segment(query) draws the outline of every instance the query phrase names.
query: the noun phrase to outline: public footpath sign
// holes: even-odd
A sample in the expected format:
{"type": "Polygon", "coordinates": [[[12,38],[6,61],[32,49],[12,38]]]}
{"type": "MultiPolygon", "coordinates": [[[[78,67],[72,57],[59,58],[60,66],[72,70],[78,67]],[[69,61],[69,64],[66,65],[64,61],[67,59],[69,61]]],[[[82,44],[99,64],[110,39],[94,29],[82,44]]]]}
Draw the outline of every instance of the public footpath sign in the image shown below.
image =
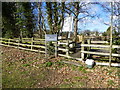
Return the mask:
{"type": "Polygon", "coordinates": [[[57,34],[46,34],[45,37],[45,41],[57,41],[57,34]]]}

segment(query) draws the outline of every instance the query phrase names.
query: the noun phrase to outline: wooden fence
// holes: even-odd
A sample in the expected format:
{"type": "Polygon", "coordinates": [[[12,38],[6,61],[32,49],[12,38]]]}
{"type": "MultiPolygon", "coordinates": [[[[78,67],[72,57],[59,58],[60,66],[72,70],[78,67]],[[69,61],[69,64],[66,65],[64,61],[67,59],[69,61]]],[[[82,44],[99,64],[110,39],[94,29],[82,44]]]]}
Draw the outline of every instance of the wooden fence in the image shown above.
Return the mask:
{"type": "MultiPolygon", "coordinates": [[[[107,41],[91,41],[89,38],[88,40],[88,44],[85,44],[84,41],[82,42],[81,47],[82,48],[81,51],[81,58],[84,59],[85,59],[85,54],[99,55],[104,56],[109,56],[110,54],[109,49],[110,51],[110,44],[109,46],[107,41]],[[99,50],[104,51],[109,51],[107,52],[101,52],[99,50]],[[88,51],[84,49],[87,47],[88,49],[89,47],[88,51]],[[92,48],[93,50],[93,47],[95,51],[91,51],[92,48]],[[98,49],[99,52],[96,52],[98,49]]],[[[96,62],[96,65],[109,65],[110,67],[110,64],[112,65],[111,66],[119,66],[120,68],[120,63],[112,63],[106,63],[96,62]]],[[[112,53],[112,57],[120,57],[120,52],[119,54],[117,53],[112,53]]],[[[120,48],[120,45],[112,45],[112,49],[119,48],[120,48]]]]}
{"type": "MultiPolygon", "coordinates": [[[[1,38],[0,39],[1,44],[0,45],[11,47],[22,49],[27,50],[38,52],[45,53],[45,47],[46,49],[45,44],[45,39],[41,39],[31,38],[22,38],[22,40],[18,38],[13,39],[1,38]],[[38,49],[35,49],[36,48],[38,49]]],[[[68,57],[69,55],[69,45],[71,41],[67,40],[67,43],[66,40],[59,40],[58,43],[57,47],[59,48],[56,50],[60,51],[65,52],[68,57]],[[63,45],[63,47],[60,47],[60,45],[63,45]]],[[[56,42],[51,42],[55,45],[56,42]]],[[[61,55],[60,53],[59,55],[61,55]]]]}
{"type": "MultiPolygon", "coordinates": [[[[90,54],[99,55],[108,56],[111,54],[108,52],[109,53],[99,52],[92,51],[86,51],[85,48],[88,47],[89,49],[90,50],[91,48],[98,49],[108,49],[109,51],[110,46],[111,45],[98,45],[99,42],[100,44],[105,43],[107,44],[109,42],[105,41],[92,41],[88,40],[88,44],[85,44],[83,40],[81,45],[80,43],[81,51],[81,57],[79,58],[77,58],[70,56],[70,53],[73,53],[70,51],[70,47],[71,49],[74,43],[70,40],[59,40],[57,43],[57,49],[56,49],[58,53],[56,53],[60,56],[61,56],[74,59],[84,62],[83,59],[85,59],[85,54],[90,54]],[[61,51],[65,53],[66,54],[59,53],[59,51],[61,51]],[[97,44],[95,44],[96,42],[97,44]]],[[[0,43],[1,41],[0,45],[11,47],[22,49],[27,50],[38,52],[43,53],[45,53],[45,41],[44,39],[30,38],[22,38],[22,40],[18,38],[12,39],[0,38],[0,43]]],[[[109,65],[109,63],[104,63],[96,62],[96,65],[109,65]]],[[[112,56],[115,57],[120,57],[120,54],[112,53],[112,56]]],[[[120,45],[112,45],[112,48],[120,48],[120,45]]],[[[120,66],[120,65],[118,62],[117,64],[111,63],[111,66],[120,66]]],[[[57,42],[51,42],[54,44],[57,42]]]]}
{"type": "MultiPolygon", "coordinates": [[[[111,45],[98,45],[98,42],[99,43],[103,43],[101,44],[108,43],[107,41],[88,41],[88,44],[84,44],[84,43],[83,41],[81,45],[82,49],[81,51],[82,55],[82,59],[84,59],[84,53],[91,54],[99,55],[108,56],[111,54],[109,53],[100,52],[86,51],[84,49],[85,47],[89,47],[89,49],[93,47],[96,49],[103,49],[101,50],[105,49],[103,50],[109,50],[110,46],[111,45]],[[96,42],[97,44],[95,44],[96,42]]],[[[120,57],[120,54],[112,53],[112,56],[116,57],[120,57]]],[[[112,45],[112,48],[120,48],[120,45],[112,45]]]]}
{"type": "Polygon", "coordinates": [[[3,46],[9,46],[9,47],[19,48],[19,49],[30,50],[30,51],[41,52],[41,53],[45,53],[45,50],[44,49],[45,49],[45,45],[44,45],[44,39],[35,39],[35,40],[33,38],[22,38],[22,40],[19,39],[19,38],[15,38],[15,39],[6,39],[6,38],[0,38],[1,39],[0,41],[2,46],[3,45],[3,46]],[[33,48],[40,48],[37,50],[33,48]],[[43,49],[43,50],[39,50],[39,49],[43,49]],[[38,45],[37,43],[39,43],[38,45]],[[40,44],[42,44],[40,45],[40,44]],[[26,48],[27,47],[27,48],[26,48]]]}

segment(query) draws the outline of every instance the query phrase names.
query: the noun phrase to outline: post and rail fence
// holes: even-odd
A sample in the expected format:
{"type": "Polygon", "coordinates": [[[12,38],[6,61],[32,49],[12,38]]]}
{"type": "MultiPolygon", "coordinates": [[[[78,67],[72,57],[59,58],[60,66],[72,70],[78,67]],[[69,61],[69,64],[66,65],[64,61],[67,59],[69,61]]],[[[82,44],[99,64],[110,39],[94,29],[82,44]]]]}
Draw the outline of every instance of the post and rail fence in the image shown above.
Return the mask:
{"type": "MultiPolygon", "coordinates": [[[[84,39],[80,45],[81,49],[81,57],[79,58],[77,58],[70,56],[71,51],[70,50],[70,43],[71,45],[73,44],[71,40],[58,40],[57,43],[55,42],[52,43],[58,47],[54,49],[58,51],[55,53],[59,56],[61,56],[74,59],[85,62],[83,61],[85,58],[85,54],[92,54],[96,55],[109,56],[110,54],[109,52],[107,53],[102,52],[90,51],[86,51],[85,49],[86,47],[90,49],[89,50],[92,48],[97,49],[108,49],[109,51],[110,46],[111,45],[100,45],[104,43],[108,44],[108,42],[106,41],[94,41],[88,40],[88,42],[89,43],[85,44],[84,39]],[[66,54],[60,54],[59,51],[61,51],[65,53],[66,54]],[[98,43],[99,43],[101,44],[98,45],[98,43]],[[96,42],[97,44],[95,44],[96,42]],[[61,47],[62,46],[64,47],[61,47]]],[[[22,40],[18,39],[20,38],[10,39],[4,38],[0,38],[0,42],[1,42],[0,44],[1,46],[5,46],[12,47],[25,50],[33,51],[43,53],[45,53],[45,39],[29,38],[22,38],[22,40]],[[23,42],[20,42],[21,41],[23,42]]],[[[120,54],[118,53],[112,53],[112,57],[120,57],[120,54]]],[[[109,65],[109,63],[104,63],[96,62],[96,65],[109,65]]],[[[111,66],[120,66],[120,63],[111,63],[111,66]]],[[[112,48],[120,48],[120,45],[112,45],[112,48]]]]}

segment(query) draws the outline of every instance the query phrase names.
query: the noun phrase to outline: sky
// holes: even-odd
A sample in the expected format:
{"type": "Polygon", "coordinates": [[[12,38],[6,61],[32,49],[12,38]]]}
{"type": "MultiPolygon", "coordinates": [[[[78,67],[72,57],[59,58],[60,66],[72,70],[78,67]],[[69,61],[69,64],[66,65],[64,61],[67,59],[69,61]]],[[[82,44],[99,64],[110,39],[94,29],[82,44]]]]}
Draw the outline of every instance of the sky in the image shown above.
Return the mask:
{"type": "MultiPolygon", "coordinates": [[[[79,21],[78,23],[78,27],[80,31],[77,32],[79,32],[85,30],[89,30],[93,31],[96,30],[100,32],[105,32],[109,26],[104,24],[104,22],[109,24],[110,22],[110,16],[111,14],[110,13],[106,13],[103,8],[99,5],[93,5],[89,6],[91,7],[89,11],[89,12],[94,15],[98,14],[96,15],[100,17],[98,18],[99,17],[92,18],[92,19],[88,17],[83,20],[84,21],[79,21]]],[[[79,18],[83,16],[81,13],[79,16],[79,18]]],[[[35,11],[36,15],[38,12],[36,9],[35,11]]]]}
{"type": "Polygon", "coordinates": [[[78,27],[82,30],[92,30],[90,31],[99,30],[97,31],[102,32],[106,31],[109,26],[104,24],[105,23],[110,24],[110,13],[105,12],[103,8],[99,5],[91,5],[90,13],[93,14],[98,14],[96,15],[100,17],[92,18],[94,19],[87,18],[83,21],[85,22],[80,22],[78,23],[78,27]]]}

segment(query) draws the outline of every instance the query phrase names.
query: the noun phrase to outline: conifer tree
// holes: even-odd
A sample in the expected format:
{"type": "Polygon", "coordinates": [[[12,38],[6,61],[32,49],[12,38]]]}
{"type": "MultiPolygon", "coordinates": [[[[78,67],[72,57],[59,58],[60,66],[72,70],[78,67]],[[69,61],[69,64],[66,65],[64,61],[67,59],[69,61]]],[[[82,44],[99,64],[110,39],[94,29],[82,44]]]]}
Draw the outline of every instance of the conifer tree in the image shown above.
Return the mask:
{"type": "Polygon", "coordinates": [[[32,37],[33,35],[33,31],[34,25],[33,20],[34,16],[32,10],[33,12],[33,9],[30,2],[3,2],[2,5],[2,20],[3,22],[2,27],[2,31],[3,37],[12,38],[21,36],[20,37],[22,38],[23,36],[26,37],[32,37]]]}
{"type": "Polygon", "coordinates": [[[15,27],[16,20],[15,17],[16,17],[15,14],[16,9],[15,4],[14,2],[2,2],[2,23],[3,21],[2,26],[2,36],[8,38],[10,38],[17,37],[18,33],[17,34],[17,30],[15,27]]]}

